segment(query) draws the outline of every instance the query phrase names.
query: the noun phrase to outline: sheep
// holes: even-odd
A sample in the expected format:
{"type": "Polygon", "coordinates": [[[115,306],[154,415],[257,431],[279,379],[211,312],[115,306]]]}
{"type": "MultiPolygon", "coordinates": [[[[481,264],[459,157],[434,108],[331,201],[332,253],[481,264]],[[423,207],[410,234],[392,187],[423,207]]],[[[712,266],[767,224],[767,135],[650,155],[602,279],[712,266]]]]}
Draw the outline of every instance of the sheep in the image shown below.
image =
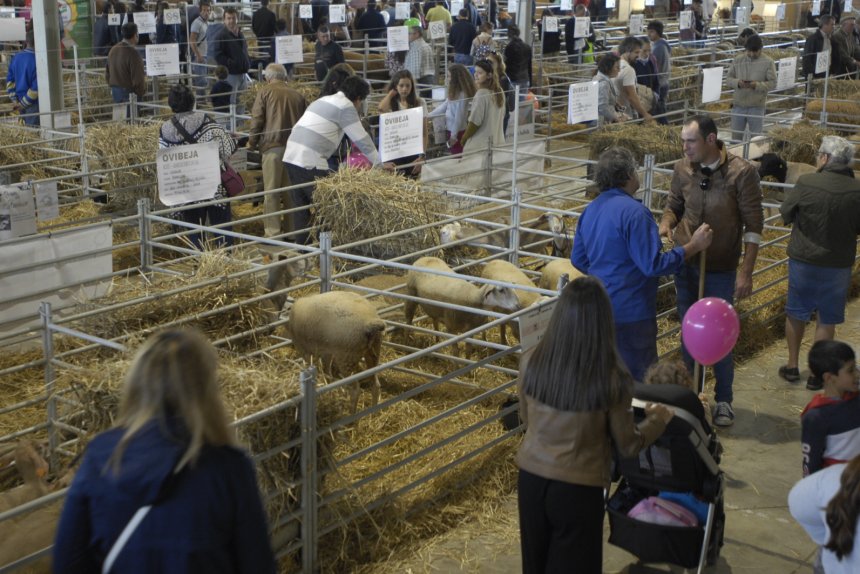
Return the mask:
{"type": "MultiPolygon", "coordinates": [[[[411,269],[407,275],[407,294],[414,297],[419,297],[462,306],[507,312],[515,312],[519,304],[516,294],[510,288],[490,285],[477,286],[464,280],[425,273],[411,269]]],[[[420,303],[422,310],[431,318],[435,330],[439,331],[439,322],[443,323],[449,333],[460,333],[474,329],[487,321],[485,316],[424,303],[420,303]]],[[[415,262],[415,267],[438,270],[453,273],[450,267],[441,259],[434,257],[422,257],[415,262]]],[[[404,312],[407,323],[411,325],[418,305],[415,301],[407,300],[404,312]]],[[[454,347],[454,355],[459,357],[459,345],[454,347]]]]}
{"type": "MultiPolygon", "coordinates": [[[[307,361],[317,358],[321,360],[324,369],[336,376],[347,376],[358,370],[363,358],[367,369],[377,366],[380,358],[382,338],[385,327],[384,321],[380,319],[373,304],[357,293],[345,291],[334,291],[299,298],[286,306],[284,313],[289,315],[288,331],[295,347],[307,361]]],[[[378,404],[380,392],[379,376],[373,374],[372,405],[378,404]]],[[[360,388],[357,380],[351,394],[352,412],[356,412],[360,388]]]]}
{"type": "MultiPolygon", "coordinates": [[[[529,210],[522,212],[521,225],[534,231],[520,230],[520,248],[526,251],[541,253],[546,252],[545,244],[541,242],[546,240],[547,236],[537,231],[551,232],[553,237],[552,244],[553,253],[563,253],[568,239],[566,235],[566,227],[562,217],[552,213],[546,212],[538,215],[529,210]]],[[[462,223],[456,221],[451,223],[443,225],[440,230],[440,243],[444,245],[458,241],[469,239],[496,229],[492,226],[478,223],[462,223]]],[[[501,248],[508,248],[508,232],[500,230],[476,239],[472,244],[501,248]]],[[[503,216],[498,222],[506,225],[510,224],[509,216],[503,216]]]]}
{"type": "Polygon", "coordinates": [[[778,182],[788,184],[795,184],[800,176],[810,173],[815,173],[818,169],[810,164],[786,161],[776,154],[772,153],[767,153],[762,155],[758,162],[752,162],[758,166],[758,171],[761,178],[768,176],[775,177],[778,182]]]}
{"type": "Polygon", "coordinates": [[[48,491],[48,486],[45,477],[48,471],[48,464],[38,453],[34,444],[30,441],[22,440],[16,446],[14,453],[14,466],[23,479],[24,484],[0,493],[0,513],[45,495],[48,491]]]}
{"type": "Polygon", "coordinates": [[[584,275],[577,269],[572,264],[569,259],[563,259],[557,258],[552,260],[543,267],[538,286],[543,289],[555,291],[559,288],[559,281],[562,275],[567,274],[569,282],[584,275]]]}
{"type": "MultiPolygon", "coordinates": [[[[63,502],[62,500],[57,500],[19,517],[0,523],[0,567],[7,565],[48,547],[52,544],[55,537],[63,502]]],[[[50,556],[44,556],[28,564],[25,571],[31,574],[49,574],[51,570],[51,561],[50,556]]]]}
{"type": "Polygon", "coordinates": [[[547,220],[548,226],[553,235],[552,248],[551,254],[553,257],[570,258],[572,247],[572,235],[568,228],[564,217],[551,213],[546,213],[545,216],[547,220]]]}
{"type": "MultiPolygon", "coordinates": [[[[308,272],[309,262],[308,258],[301,258],[269,268],[265,287],[267,294],[285,289],[289,286],[296,277],[304,276],[308,272]]],[[[279,250],[275,251],[264,248],[264,262],[267,258],[274,257],[277,261],[281,262],[298,257],[300,254],[292,250],[279,250]]],[[[286,294],[277,294],[270,299],[275,308],[276,312],[280,312],[284,305],[286,300],[286,294]]]]}
{"type": "MultiPolygon", "coordinates": [[[[365,277],[353,283],[354,285],[369,288],[380,291],[396,293],[404,293],[406,279],[405,276],[401,276],[383,273],[365,277]]],[[[383,294],[379,295],[374,294],[372,295],[366,295],[369,301],[376,307],[382,318],[400,322],[404,319],[402,308],[389,310],[384,312],[381,310],[398,305],[402,305],[403,300],[397,297],[383,294]]]]}
{"type": "MultiPolygon", "coordinates": [[[[495,260],[486,264],[483,269],[481,275],[483,278],[531,287],[534,287],[534,283],[516,266],[506,261],[500,260],[495,260]]],[[[514,292],[518,300],[518,311],[536,303],[541,299],[541,295],[532,291],[520,290],[515,290],[514,292]]],[[[506,324],[499,325],[500,331],[500,339],[503,344],[507,344],[506,329],[506,324]]],[[[519,337],[519,331],[517,322],[513,322],[512,329],[517,337],[519,337]]]]}

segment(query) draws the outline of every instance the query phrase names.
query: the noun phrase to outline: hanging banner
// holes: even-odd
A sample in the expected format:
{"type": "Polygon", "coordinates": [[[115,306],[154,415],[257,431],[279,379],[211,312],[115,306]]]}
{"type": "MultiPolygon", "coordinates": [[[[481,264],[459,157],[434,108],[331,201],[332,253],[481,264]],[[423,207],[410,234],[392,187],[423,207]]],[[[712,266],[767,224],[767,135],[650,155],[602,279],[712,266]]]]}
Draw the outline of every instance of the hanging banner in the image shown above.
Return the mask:
{"type": "Polygon", "coordinates": [[[777,90],[784,90],[793,87],[795,84],[796,75],[797,57],[781,58],[778,62],[777,84],[776,87],[777,90]]]}
{"type": "Polygon", "coordinates": [[[379,149],[381,162],[388,162],[392,160],[424,153],[424,114],[422,106],[399,111],[381,114],[379,118],[379,149]]]}
{"type": "Polygon", "coordinates": [[[74,45],[78,47],[78,58],[92,58],[92,39],[93,17],[90,0],[58,0],[58,7],[63,29],[61,33],[62,46],[70,51],[74,45]]]}
{"type": "Polygon", "coordinates": [[[702,103],[706,103],[710,102],[719,101],[722,90],[722,86],[724,67],[716,67],[714,68],[707,68],[703,70],[702,97],[702,103]]]}
{"type": "Polygon", "coordinates": [[[598,108],[599,96],[599,84],[596,80],[569,85],[568,112],[567,124],[572,124],[583,123],[598,120],[599,116],[598,108]]]}

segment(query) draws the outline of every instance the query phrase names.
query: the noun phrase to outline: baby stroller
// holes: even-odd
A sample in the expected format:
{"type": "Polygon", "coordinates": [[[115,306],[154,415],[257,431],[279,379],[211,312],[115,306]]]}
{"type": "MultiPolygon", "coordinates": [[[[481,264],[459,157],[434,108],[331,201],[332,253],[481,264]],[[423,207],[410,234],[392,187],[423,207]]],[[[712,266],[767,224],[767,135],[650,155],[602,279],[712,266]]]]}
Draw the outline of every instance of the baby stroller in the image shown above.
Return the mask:
{"type": "Polygon", "coordinates": [[[644,407],[647,402],[658,402],[674,407],[675,415],[662,436],[636,458],[622,459],[616,453],[614,474],[619,483],[607,503],[610,522],[610,543],[626,550],[636,556],[644,563],[670,563],[686,568],[697,568],[700,574],[705,564],[716,564],[723,541],[725,519],[724,506],[724,476],[719,467],[721,448],[718,439],[705,418],[703,405],[691,390],[677,385],[637,385],[634,391],[634,415],[638,422],[644,418],[644,407]],[[641,501],[660,492],[663,497],[679,496],[698,500],[701,518],[696,526],[673,526],[651,523],[629,517],[628,513],[641,501]]]}

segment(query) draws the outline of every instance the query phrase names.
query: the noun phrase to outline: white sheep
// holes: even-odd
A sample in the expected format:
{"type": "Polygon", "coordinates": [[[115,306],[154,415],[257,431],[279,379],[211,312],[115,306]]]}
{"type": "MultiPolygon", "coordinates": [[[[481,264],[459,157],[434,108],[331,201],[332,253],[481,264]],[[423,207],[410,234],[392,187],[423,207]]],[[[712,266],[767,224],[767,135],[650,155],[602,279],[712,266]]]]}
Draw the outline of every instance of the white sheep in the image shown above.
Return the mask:
{"type": "MultiPolygon", "coordinates": [[[[553,243],[552,248],[554,254],[557,250],[563,252],[565,243],[566,227],[562,217],[548,212],[536,214],[531,210],[526,210],[521,213],[521,226],[535,231],[521,230],[519,244],[522,250],[538,253],[542,253],[546,251],[544,243],[538,243],[546,240],[547,236],[538,232],[543,231],[552,233],[553,243]]],[[[444,245],[473,238],[477,238],[469,244],[493,247],[508,248],[508,231],[500,230],[482,237],[475,237],[498,228],[487,224],[454,221],[444,225],[440,228],[440,243],[444,245]]],[[[510,216],[504,216],[498,219],[499,224],[510,225],[510,216]]]]}
{"type": "MultiPolygon", "coordinates": [[[[488,263],[483,267],[481,275],[484,279],[489,279],[530,287],[534,287],[534,283],[526,276],[524,272],[514,265],[506,261],[500,260],[495,260],[488,263]]],[[[517,289],[514,292],[518,300],[518,311],[536,303],[542,298],[540,294],[532,291],[521,290],[517,289]]],[[[503,344],[507,344],[506,329],[506,323],[500,326],[500,339],[503,344]]],[[[519,337],[518,323],[513,321],[512,328],[515,335],[519,337]]]]}
{"type": "Polygon", "coordinates": [[[554,291],[558,290],[558,284],[562,275],[567,274],[569,282],[584,275],[577,269],[572,264],[569,259],[554,258],[542,268],[541,275],[538,286],[543,289],[554,291]]]}
{"type": "MultiPolygon", "coordinates": [[[[378,366],[385,323],[378,315],[375,306],[357,293],[345,291],[335,291],[298,298],[284,309],[289,315],[288,331],[295,347],[309,363],[315,358],[321,360],[324,369],[336,376],[347,376],[359,370],[360,361],[364,358],[366,370],[378,366]]],[[[374,373],[372,392],[373,406],[379,402],[380,386],[378,376],[374,373]]],[[[356,412],[360,389],[359,382],[356,382],[352,392],[352,411],[356,412]]]]}
{"type": "MultiPolygon", "coordinates": [[[[511,313],[516,311],[519,303],[516,295],[511,288],[489,285],[476,286],[463,279],[447,277],[411,270],[407,275],[407,295],[463,306],[511,313]]],[[[422,310],[431,318],[435,330],[439,332],[439,322],[443,323],[449,333],[460,333],[471,330],[486,322],[487,316],[452,309],[427,303],[420,303],[422,310]]],[[[414,262],[416,267],[431,269],[453,273],[450,267],[441,259],[434,257],[423,257],[414,262]]],[[[411,325],[418,305],[417,301],[405,301],[405,316],[407,323],[411,325]]],[[[459,346],[454,346],[454,355],[459,357],[459,346]]]]}
{"type": "MultiPolygon", "coordinates": [[[[304,276],[309,270],[309,258],[294,259],[300,255],[295,251],[287,249],[272,249],[266,246],[260,248],[265,252],[264,260],[269,257],[273,258],[279,262],[286,262],[269,268],[265,286],[267,294],[286,289],[296,277],[304,276]]],[[[278,294],[271,297],[271,301],[277,312],[281,311],[286,301],[286,294],[278,294]]]]}

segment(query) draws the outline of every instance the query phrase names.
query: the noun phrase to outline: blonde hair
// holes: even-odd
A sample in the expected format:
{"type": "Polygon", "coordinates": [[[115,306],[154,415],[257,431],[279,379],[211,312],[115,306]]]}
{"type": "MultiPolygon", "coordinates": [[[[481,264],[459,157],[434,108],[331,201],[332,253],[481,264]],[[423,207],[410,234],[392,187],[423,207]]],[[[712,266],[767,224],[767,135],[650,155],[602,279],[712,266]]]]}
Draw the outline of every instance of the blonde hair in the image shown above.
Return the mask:
{"type": "Polygon", "coordinates": [[[486,54],[486,58],[490,61],[498,75],[500,77],[506,73],[506,67],[504,62],[501,56],[496,52],[490,52],[486,54]]]}
{"type": "Polygon", "coordinates": [[[236,442],[217,384],[217,354],[207,339],[199,331],[188,329],[172,329],[153,334],[138,350],[126,378],[116,427],[126,430],[111,456],[111,467],[118,474],[124,450],[132,439],[150,422],[157,422],[164,433],[170,433],[169,422],[178,421],[182,426],[182,440],[188,443],[176,470],[195,463],[205,445],[222,446],[235,446],[236,442]]]}

